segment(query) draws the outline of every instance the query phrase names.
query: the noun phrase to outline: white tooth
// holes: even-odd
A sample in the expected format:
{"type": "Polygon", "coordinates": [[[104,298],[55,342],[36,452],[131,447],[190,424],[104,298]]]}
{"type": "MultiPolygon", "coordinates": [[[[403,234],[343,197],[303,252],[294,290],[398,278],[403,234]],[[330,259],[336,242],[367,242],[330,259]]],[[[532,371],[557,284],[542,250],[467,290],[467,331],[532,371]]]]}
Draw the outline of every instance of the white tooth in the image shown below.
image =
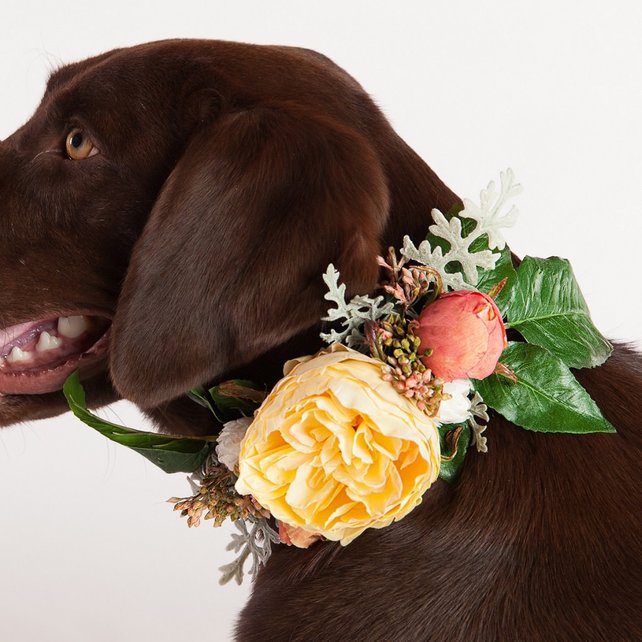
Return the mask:
{"type": "Polygon", "coordinates": [[[58,318],[58,332],[59,334],[68,338],[75,338],[83,334],[89,327],[86,317],[82,315],[77,316],[63,317],[58,318]]]}
{"type": "Polygon", "coordinates": [[[16,363],[28,361],[33,357],[33,353],[29,351],[22,351],[19,347],[15,346],[12,350],[10,354],[6,357],[6,361],[10,363],[16,363]]]}
{"type": "Polygon", "coordinates": [[[47,332],[45,331],[41,333],[38,341],[35,348],[37,352],[42,352],[50,350],[54,350],[62,345],[62,339],[56,336],[52,336],[47,332]]]}

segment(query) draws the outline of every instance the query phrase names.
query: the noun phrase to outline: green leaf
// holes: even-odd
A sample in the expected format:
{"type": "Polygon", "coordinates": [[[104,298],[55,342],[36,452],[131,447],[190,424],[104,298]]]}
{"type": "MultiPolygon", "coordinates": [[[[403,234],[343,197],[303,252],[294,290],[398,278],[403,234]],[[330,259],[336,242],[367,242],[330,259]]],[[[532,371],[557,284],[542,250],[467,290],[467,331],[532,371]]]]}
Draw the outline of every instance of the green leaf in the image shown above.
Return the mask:
{"type": "Polygon", "coordinates": [[[265,391],[261,390],[258,385],[248,380],[236,379],[223,382],[209,389],[209,393],[216,411],[213,410],[214,414],[224,422],[244,416],[251,417],[256,409],[260,406],[266,395],[265,391]]]}
{"type": "Polygon", "coordinates": [[[515,284],[511,289],[506,312],[508,319],[507,328],[515,328],[530,343],[544,347],[563,360],[566,365],[576,368],[593,367],[602,364],[611,354],[612,346],[599,332],[592,323],[587,305],[582,295],[569,262],[557,257],[545,259],[525,257],[518,269],[515,284]]]}
{"type": "Polygon", "coordinates": [[[453,446],[452,439],[447,437],[449,433],[454,433],[457,429],[461,428],[461,432],[458,439],[456,455],[449,461],[442,461],[440,468],[439,477],[449,483],[452,483],[458,475],[466,455],[470,441],[470,429],[468,424],[443,424],[438,427],[440,437],[440,441],[442,456],[449,457],[452,453],[453,446]]]}
{"type": "Polygon", "coordinates": [[[127,446],[145,457],[167,473],[184,472],[193,472],[200,468],[211,451],[214,438],[206,439],[173,436],[135,430],[106,421],[88,411],[86,403],[85,392],[80,382],[77,370],[70,375],[64,384],[63,391],[71,410],[76,417],[114,442],[127,446]]]}
{"type": "Polygon", "coordinates": [[[217,420],[222,423],[245,416],[252,416],[255,410],[259,407],[266,396],[265,391],[252,381],[240,379],[235,379],[223,382],[207,390],[200,386],[192,389],[189,393],[190,398],[210,410],[217,420]]]}
{"type": "MultiPolygon", "coordinates": [[[[509,299],[509,292],[516,280],[516,271],[513,266],[511,252],[509,247],[505,245],[503,250],[494,249],[493,252],[500,255],[493,269],[489,270],[478,269],[478,282],[475,287],[481,292],[487,293],[504,278],[507,278],[507,282],[501,293],[500,293],[495,301],[503,316],[509,299]]],[[[470,247],[470,252],[475,253],[489,249],[488,238],[488,234],[484,234],[474,240],[470,247]]],[[[472,219],[462,219],[462,233],[464,236],[470,234],[478,223],[472,219]]]]}
{"type": "MultiPolygon", "coordinates": [[[[487,293],[496,285],[506,277],[507,281],[499,295],[495,298],[495,302],[504,317],[511,297],[511,291],[517,279],[517,273],[513,266],[511,252],[508,246],[505,246],[503,250],[492,250],[500,255],[493,270],[479,270],[478,282],[475,287],[481,292],[487,293]]],[[[471,246],[475,252],[480,251],[475,247],[478,242],[483,240],[487,246],[487,234],[477,239],[471,246]]]]}
{"type": "Polygon", "coordinates": [[[188,397],[203,407],[208,408],[217,419],[215,410],[209,398],[206,390],[202,386],[198,386],[189,391],[188,397]]]}
{"type": "MultiPolygon", "coordinates": [[[[459,202],[452,205],[444,215],[447,220],[450,220],[452,217],[457,216],[463,211],[464,207],[463,203],[459,202]]],[[[471,218],[467,220],[472,220],[471,218]]]]}
{"type": "Polygon", "coordinates": [[[484,402],[515,424],[534,431],[573,433],[615,432],[615,428],[605,419],[595,403],[562,360],[539,346],[522,343],[510,343],[499,359],[517,375],[517,384],[500,375],[493,375],[483,380],[473,380],[473,386],[482,395],[484,402]]]}

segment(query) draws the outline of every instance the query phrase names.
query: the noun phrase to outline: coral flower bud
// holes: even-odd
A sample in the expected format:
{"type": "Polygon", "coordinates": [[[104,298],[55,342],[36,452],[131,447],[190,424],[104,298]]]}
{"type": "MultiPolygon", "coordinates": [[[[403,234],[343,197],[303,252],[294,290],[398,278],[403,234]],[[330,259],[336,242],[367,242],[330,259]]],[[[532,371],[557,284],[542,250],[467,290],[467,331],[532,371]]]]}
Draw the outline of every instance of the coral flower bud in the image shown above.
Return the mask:
{"type": "Polygon", "coordinates": [[[454,291],[441,296],[421,312],[415,332],[421,341],[420,348],[421,354],[428,349],[432,350],[430,356],[422,357],[423,363],[438,377],[448,381],[467,378],[482,379],[493,373],[502,352],[507,345],[506,334],[500,312],[492,298],[485,294],[475,291],[454,291]]]}

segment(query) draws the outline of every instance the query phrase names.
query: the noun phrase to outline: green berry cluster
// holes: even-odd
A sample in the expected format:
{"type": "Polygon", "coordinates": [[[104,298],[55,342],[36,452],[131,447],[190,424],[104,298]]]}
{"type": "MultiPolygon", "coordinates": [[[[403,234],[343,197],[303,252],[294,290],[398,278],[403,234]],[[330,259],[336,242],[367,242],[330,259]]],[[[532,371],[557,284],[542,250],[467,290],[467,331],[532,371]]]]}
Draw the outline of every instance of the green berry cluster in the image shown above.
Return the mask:
{"type": "Polygon", "coordinates": [[[421,349],[421,340],[413,333],[417,323],[399,314],[392,314],[371,328],[369,334],[370,351],[372,356],[383,362],[384,380],[389,381],[400,394],[415,401],[419,409],[432,417],[437,413],[442,396],[443,382],[433,376],[432,372],[425,366],[421,359],[431,354],[430,349],[421,349]]]}

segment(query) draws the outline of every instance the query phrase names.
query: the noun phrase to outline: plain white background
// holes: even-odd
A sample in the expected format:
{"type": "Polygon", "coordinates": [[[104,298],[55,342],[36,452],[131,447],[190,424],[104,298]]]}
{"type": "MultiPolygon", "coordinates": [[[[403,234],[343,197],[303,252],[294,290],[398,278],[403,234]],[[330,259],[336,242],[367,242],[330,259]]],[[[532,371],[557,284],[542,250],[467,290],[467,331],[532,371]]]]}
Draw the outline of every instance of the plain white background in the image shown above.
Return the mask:
{"type": "MultiPolygon", "coordinates": [[[[354,75],[376,100],[400,133],[458,194],[477,198],[479,189],[510,165],[525,188],[518,202],[522,213],[519,225],[507,234],[516,253],[570,258],[599,328],[609,337],[640,342],[642,308],[640,291],[642,95],[641,4],[630,1],[538,2],[345,2],[170,2],[44,2],[4,0],[0,34],[0,139],[25,121],[38,103],[48,72],[61,64],[119,46],[168,37],[201,37],[306,46],[324,52],[354,75]]],[[[249,586],[219,588],[217,568],[230,558],[224,550],[229,532],[204,526],[190,531],[163,500],[188,491],[183,475],[166,476],[137,455],[114,445],[67,415],[55,420],[37,422],[0,432],[0,639],[15,642],[123,642],[230,639],[232,622],[245,601],[249,586]]],[[[104,416],[144,428],[140,414],[125,401],[103,411],[104,416]]],[[[492,427],[488,434],[492,457],[492,427]]]]}

